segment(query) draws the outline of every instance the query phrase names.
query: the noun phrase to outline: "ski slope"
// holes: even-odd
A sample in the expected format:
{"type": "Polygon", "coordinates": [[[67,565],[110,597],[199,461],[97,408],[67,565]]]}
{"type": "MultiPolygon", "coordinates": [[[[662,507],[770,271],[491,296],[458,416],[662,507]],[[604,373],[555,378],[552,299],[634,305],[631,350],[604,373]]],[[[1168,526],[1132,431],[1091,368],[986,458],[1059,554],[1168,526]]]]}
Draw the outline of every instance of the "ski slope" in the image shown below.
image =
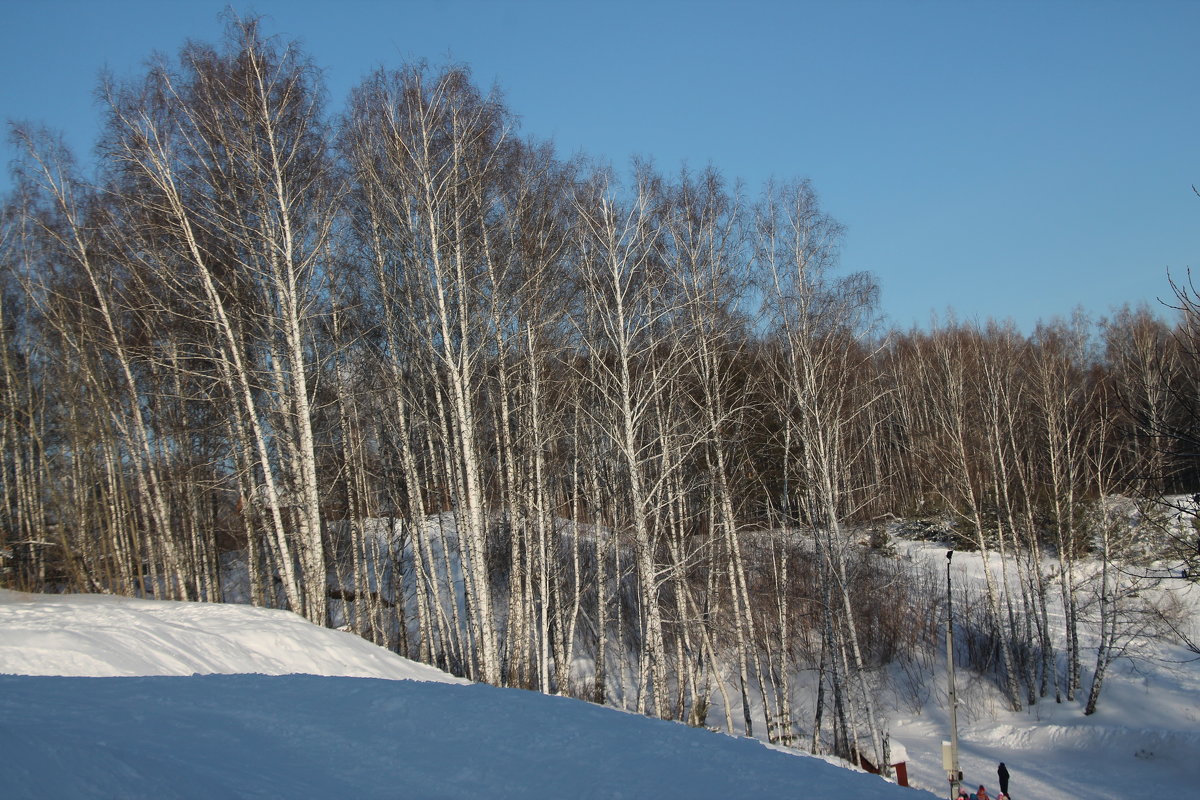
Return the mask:
{"type": "Polygon", "coordinates": [[[346,633],[316,627],[289,613],[242,606],[149,601],[105,596],[23,594],[0,590],[0,748],[5,760],[0,796],[14,798],[366,798],[759,798],[907,800],[932,796],[814,758],[773,749],[758,743],[557,697],[464,683],[429,667],[413,663],[346,633]]]}

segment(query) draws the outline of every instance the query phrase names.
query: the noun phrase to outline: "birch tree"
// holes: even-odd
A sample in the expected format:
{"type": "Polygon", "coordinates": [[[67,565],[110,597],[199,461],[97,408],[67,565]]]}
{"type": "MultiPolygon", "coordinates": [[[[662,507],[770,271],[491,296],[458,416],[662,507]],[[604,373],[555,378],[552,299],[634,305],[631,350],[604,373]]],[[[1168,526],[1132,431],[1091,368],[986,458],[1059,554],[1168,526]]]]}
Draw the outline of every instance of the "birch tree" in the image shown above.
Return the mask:
{"type": "Polygon", "coordinates": [[[493,353],[486,299],[493,290],[497,265],[487,237],[494,237],[501,180],[516,151],[510,121],[498,100],[477,92],[464,68],[449,68],[435,75],[420,66],[376,74],[356,91],[354,122],[359,149],[355,158],[365,185],[381,215],[368,224],[387,227],[391,252],[380,256],[381,262],[398,257],[407,306],[395,317],[414,327],[406,341],[421,348],[422,369],[436,382],[436,396],[444,419],[442,443],[446,475],[454,488],[456,518],[472,639],[478,650],[480,677],[489,683],[501,683],[501,649],[488,564],[487,534],[489,521],[485,455],[488,448],[482,405],[486,357],[493,353]]]}
{"type": "Polygon", "coordinates": [[[672,309],[661,264],[656,256],[661,236],[654,214],[657,186],[652,175],[640,172],[628,202],[618,202],[605,175],[597,176],[576,200],[579,217],[580,278],[586,307],[582,333],[587,355],[587,371],[580,377],[591,385],[601,403],[594,413],[609,443],[623,496],[615,523],[630,530],[645,631],[640,671],[646,676],[655,714],[666,717],[669,709],[669,674],[660,591],[662,586],[657,508],[664,475],[654,468],[654,405],[669,378],[650,369],[665,318],[672,309]]]}
{"type": "Polygon", "coordinates": [[[842,228],[820,210],[811,185],[802,182],[769,189],[756,218],[756,249],[767,273],[766,304],[779,332],[778,370],[780,414],[793,434],[794,449],[787,454],[799,479],[799,507],[805,521],[811,526],[827,592],[825,601],[831,632],[835,620],[848,656],[853,699],[864,711],[875,760],[885,770],[888,762],[884,733],[876,717],[874,702],[865,674],[865,663],[850,594],[846,550],[851,546],[843,522],[851,507],[849,429],[874,397],[856,395],[851,382],[871,356],[866,337],[876,288],[865,275],[852,275],[839,280],[831,276],[842,228]]]}
{"type": "Polygon", "coordinates": [[[247,430],[259,483],[253,494],[267,513],[277,561],[289,605],[320,624],[326,619],[326,572],[310,391],[310,328],[322,297],[321,257],[333,223],[326,143],[315,71],[295,48],[263,39],[256,20],[232,20],[225,51],[193,43],[183,49],[178,70],[160,61],[141,86],[107,84],[104,91],[110,113],[104,150],[116,178],[112,191],[132,223],[128,252],[178,297],[180,306],[203,316],[216,334],[218,369],[247,430]],[[253,297],[253,307],[238,304],[253,297]]]}

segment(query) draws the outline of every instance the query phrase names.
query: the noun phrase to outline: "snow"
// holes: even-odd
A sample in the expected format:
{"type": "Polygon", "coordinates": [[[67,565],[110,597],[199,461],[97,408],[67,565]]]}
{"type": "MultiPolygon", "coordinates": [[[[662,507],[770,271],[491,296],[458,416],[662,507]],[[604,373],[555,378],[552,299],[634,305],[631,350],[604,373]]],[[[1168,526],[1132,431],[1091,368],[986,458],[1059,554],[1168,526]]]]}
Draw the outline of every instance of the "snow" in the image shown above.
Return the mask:
{"type": "MultiPolygon", "coordinates": [[[[0,679],[0,743],[6,764],[0,795],[6,798],[371,797],[672,798],[915,798],[947,795],[940,743],[949,738],[944,659],[933,659],[916,678],[924,707],[914,709],[888,687],[878,697],[897,760],[905,758],[910,781],[928,792],[899,788],[875,776],[750,740],[707,732],[557,697],[466,683],[431,667],[409,661],[348,633],[316,627],[292,613],[234,604],[179,603],[92,595],[30,595],[0,590],[0,679]]],[[[1091,678],[1087,661],[1080,699],[1056,704],[1053,695],[1016,713],[1006,710],[994,682],[958,669],[960,761],[968,789],[983,784],[995,795],[997,763],[1006,762],[1015,798],[1085,797],[1091,800],[1135,800],[1190,791],[1200,780],[1200,661],[1183,648],[1150,638],[1134,642],[1133,656],[1113,662],[1096,715],[1084,716],[1082,707],[1091,678]]],[[[951,563],[955,586],[982,587],[985,569],[979,554],[959,551],[951,563]]],[[[1196,634],[1200,621],[1200,585],[1177,580],[1166,584],[1196,634]]],[[[945,570],[944,545],[897,540],[898,556],[945,570]]]]}
{"type": "Polygon", "coordinates": [[[0,697],[0,751],[5,753],[4,797],[13,798],[419,797],[424,798],[750,798],[754,797],[900,799],[931,796],[896,786],[874,776],[758,743],[557,697],[464,683],[347,634],[316,627],[289,613],[242,606],[135,600],[106,596],[29,595],[0,590],[0,674],[0,697]]]}
{"type": "MultiPolygon", "coordinates": [[[[1089,800],[1132,800],[1190,792],[1200,779],[1200,662],[1195,654],[1157,640],[1141,640],[1134,649],[1137,660],[1120,659],[1112,665],[1095,715],[1082,714],[1093,664],[1084,661],[1083,690],[1075,702],[1056,703],[1053,695],[1016,713],[1006,710],[995,687],[958,669],[960,766],[964,773],[964,784],[973,791],[982,783],[993,797],[997,791],[997,765],[1003,761],[1011,774],[1010,791],[1017,798],[1085,797],[1089,800]]],[[[937,701],[928,703],[919,716],[897,713],[890,722],[890,735],[907,745],[909,780],[945,795],[946,780],[941,768],[941,742],[950,737],[943,660],[930,678],[937,701]]],[[[978,553],[955,552],[951,580],[979,587],[984,579],[982,559],[978,553]]],[[[927,559],[944,569],[945,546],[916,542],[899,542],[901,553],[915,560],[927,559]]],[[[1200,622],[1200,587],[1180,581],[1168,587],[1188,609],[1192,620],[1200,622]]],[[[999,569],[999,560],[993,554],[992,568],[999,569]]]]}
{"type": "Polygon", "coordinates": [[[209,604],[135,599],[106,595],[34,595],[0,589],[0,673],[99,677],[250,673],[284,675],[293,673],[468,683],[435,668],[405,659],[350,633],[314,626],[291,612],[230,604],[209,604]]]}

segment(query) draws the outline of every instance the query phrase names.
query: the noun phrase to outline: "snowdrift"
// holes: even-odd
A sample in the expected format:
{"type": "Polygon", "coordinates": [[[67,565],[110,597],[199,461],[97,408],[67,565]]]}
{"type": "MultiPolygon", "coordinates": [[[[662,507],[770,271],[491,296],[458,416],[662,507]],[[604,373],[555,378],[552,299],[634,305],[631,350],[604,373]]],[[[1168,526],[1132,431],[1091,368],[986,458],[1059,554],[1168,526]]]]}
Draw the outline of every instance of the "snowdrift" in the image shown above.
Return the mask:
{"type": "Polygon", "coordinates": [[[349,633],[315,626],[291,612],[228,604],[210,604],[136,599],[107,595],[42,595],[0,590],[0,673],[73,676],[133,676],[253,673],[268,675],[307,674],[467,683],[438,669],[403,658],[349,633]]]}

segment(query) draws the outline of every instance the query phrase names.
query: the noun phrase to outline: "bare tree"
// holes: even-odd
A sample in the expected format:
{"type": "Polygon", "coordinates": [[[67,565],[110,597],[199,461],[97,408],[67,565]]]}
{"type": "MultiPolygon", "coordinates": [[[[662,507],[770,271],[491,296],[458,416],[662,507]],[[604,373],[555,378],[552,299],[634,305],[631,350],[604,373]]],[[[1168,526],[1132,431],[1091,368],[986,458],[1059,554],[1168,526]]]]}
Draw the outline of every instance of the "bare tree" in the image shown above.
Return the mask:
{"type": "Polygon", "coordinates": [[[111,191],[130,222],[127,250],[139,265],[179,298],[178,305],[202,316],[216,334],[218,369],[231,397],[238,399],[240,423],[248,428],[260,490],[252,493],[269,518],[277,564],[290,605],[321,624],[326,619],[326,574],[311,406],[309,332],[322,296],[321,257],[334,220],[324,131],[315,72],[294,47],[282,47],[261,37],[257,20],[233,20],[225,52],[194,43],[183,50],[178,72],[160,62],[141,87],[106,84],[109,119],[105,150],[115,177],[111,191]]]}
{"type": "MultiPolygon", "coordinates": [[[[780,414],[792,434],[789,453],[798,479],[798,506],[802,518],[812,529],[824,581],[831,659],[847,655],[844,677],[850,681],[851,699],[863,709],[876,763],[887,769],[886,737],[876,717],[874,702],[866,682],[865,664],[850,592],[846,553],[851,543],[843,522],[851,510],[851,438],[848,431],[876,396],[854,391],[853,380],[873,358],[867,335],[876,289],[867,276],[859,274],[836,280],[831,274],[842,229],[819,209],[813,189],[805,182],[770,189],[755,221],[757,249],[769,278],[764,296],[779,335],[778,371],[780,414]]],[[[838,701],[843,688],[837,680],[833,685],[838,701]]]]}

